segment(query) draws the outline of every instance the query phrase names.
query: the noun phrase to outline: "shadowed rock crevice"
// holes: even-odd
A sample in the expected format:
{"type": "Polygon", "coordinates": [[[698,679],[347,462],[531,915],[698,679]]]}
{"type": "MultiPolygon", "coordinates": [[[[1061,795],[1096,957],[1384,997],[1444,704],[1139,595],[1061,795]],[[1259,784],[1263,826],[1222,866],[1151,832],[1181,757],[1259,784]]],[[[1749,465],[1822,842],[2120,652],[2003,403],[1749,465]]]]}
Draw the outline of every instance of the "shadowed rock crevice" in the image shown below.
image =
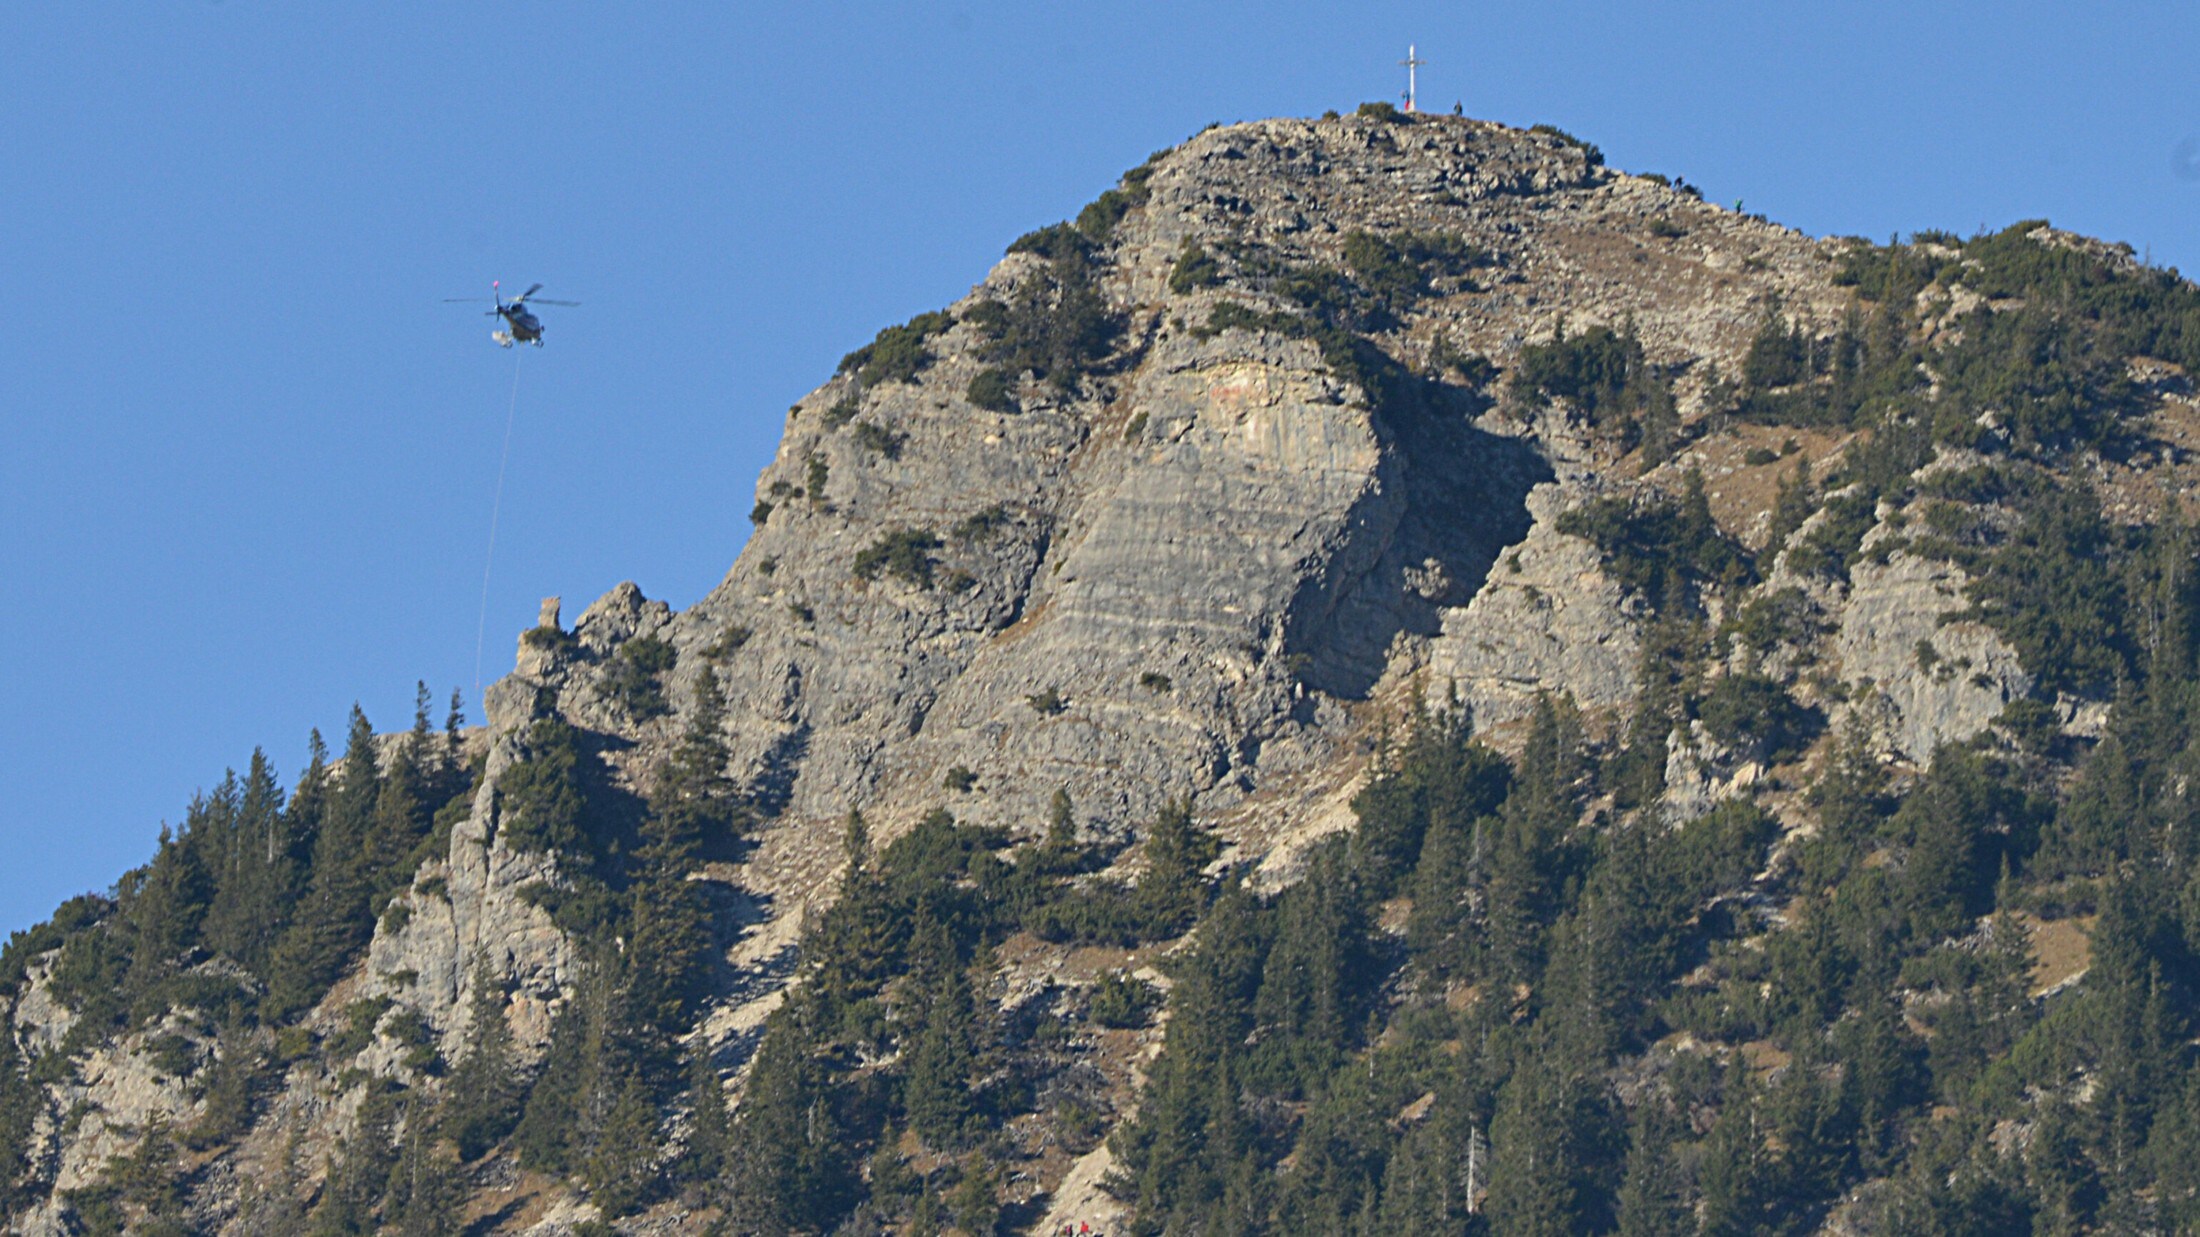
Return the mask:
{"type": "Polygon", "coordinates": [[[1286,616],[1284,648],[1308,686],[1337,697],[1363,700],[1386,671],[1393,640],[1402,632],[1426,638],[1440,634],[1444,610],[1464,606],[1479,591],[1500,551],[1524,538],[1532,522],[1525,500],[1531,487],[1554,479],[1549,464],[1530,442],[1490,433],[1471,424],[1472,396],[1459,388],[1413,376],[1393,364],[1377,385],[1390,396],[1376,414],[1385,457],[1378,472],[1379,485],[1359,502],[1347,526],[1348,544],[1332,558],[1329,570],[1295,595],[1286,616]]]}
{"type": "Polygon", "coordinates": [[[769,819],[785,811],[811,742],[812,729],[806,721],[790,729],[769,746],[758,763],[758,767],[746,790],[749,801],[761,816],[769,819]]]}

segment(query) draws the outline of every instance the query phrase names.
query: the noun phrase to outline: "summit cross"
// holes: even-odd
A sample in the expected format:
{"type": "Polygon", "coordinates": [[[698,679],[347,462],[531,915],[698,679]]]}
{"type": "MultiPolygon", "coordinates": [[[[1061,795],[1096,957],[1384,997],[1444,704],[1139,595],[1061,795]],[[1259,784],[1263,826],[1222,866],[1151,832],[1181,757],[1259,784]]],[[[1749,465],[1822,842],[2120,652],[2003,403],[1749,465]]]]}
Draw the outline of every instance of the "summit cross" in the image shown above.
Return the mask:
{"type": "Polygon", "coordinates": [[[1428,63],[1417,56],[1416,45],[1409,44],[1408,57],[1398,63],[1408,68],[1408,88],[1405,94],[1405,111],[1411,113],[1417,111],[1417,68],[1428,63]]]}

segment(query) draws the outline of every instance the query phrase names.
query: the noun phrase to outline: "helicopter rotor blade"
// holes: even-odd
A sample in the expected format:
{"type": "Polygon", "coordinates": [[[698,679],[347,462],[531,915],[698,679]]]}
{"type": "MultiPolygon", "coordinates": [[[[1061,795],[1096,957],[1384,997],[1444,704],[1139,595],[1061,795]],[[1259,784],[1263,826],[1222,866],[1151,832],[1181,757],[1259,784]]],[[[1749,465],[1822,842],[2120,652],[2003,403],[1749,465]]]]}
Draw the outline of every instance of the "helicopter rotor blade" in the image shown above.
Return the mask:
{"type": "Polygon", "coordinates": [[[538,282],[525,291],[514,298],[514,303],[525,301],[541,288],[543,285],[538,282]]]}
{"type": "Polygon", "coordinates": [[[576,307],[581,303],[571,301],[544,299],[538,299],[528,301],[533,305],[544,305],[570,307],[576,307]]]}

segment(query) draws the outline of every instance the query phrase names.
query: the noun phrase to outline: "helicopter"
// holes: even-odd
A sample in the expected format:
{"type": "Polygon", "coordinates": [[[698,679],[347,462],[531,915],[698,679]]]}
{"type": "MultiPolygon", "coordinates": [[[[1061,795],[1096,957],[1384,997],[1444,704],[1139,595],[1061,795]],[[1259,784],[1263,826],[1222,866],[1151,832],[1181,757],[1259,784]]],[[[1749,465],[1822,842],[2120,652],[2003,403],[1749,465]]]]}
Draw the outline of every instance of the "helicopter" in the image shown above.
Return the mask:
{"type": "MultiPolygon", "coordinates": [[[[543,344],[544,326],[529,309],[530,298],[544,285],[537,283],[508,302],[502,299],[500,289],[501,281],[493,281],[492,288],[494,308],[484,313],[503,316],[509,328],[492,332],[492,337],[501,347],[510,348],[521,341],[539,347],[543,344]]],[[[536,305],[578,306],[578,302],[542,299],[532,301],[536,305]]],[[[478,298],[446,298],[446,303],[478,303],[478,298]]]]}

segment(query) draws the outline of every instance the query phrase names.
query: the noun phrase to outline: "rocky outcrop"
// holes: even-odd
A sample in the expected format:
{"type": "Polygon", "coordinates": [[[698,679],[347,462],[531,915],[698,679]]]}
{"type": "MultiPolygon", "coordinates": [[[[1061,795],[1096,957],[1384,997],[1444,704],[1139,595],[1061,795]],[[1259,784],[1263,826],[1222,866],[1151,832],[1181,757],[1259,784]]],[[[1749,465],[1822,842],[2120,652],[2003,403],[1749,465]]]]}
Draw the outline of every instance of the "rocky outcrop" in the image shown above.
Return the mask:
{"type": "Polygon", "coordinates": [[[1961,568],[1897,550],[1882,563],[1866,558],[1851,569],[1851,588],[1835,640],[1844,675],[1866,698],[1867,715],[1881,728],[1889,748],[1914,761],[1927,762],[1940,743],[1964,741],[1986,728],[2011,701],[2027,696],[2033,683],[2013,649],[1985,623],[1956,617],[1968,608],[1961,591],[1967,580],[1961,568]]]}
{"type": "MultiPolygon", "coordinates": [[[[921,339],[922,361],[876,382],[841,372],[798,402],[756,492],[758,527],[718,587],[679,613],[621,583],[562,631],[555,598],[488,699],[486,773],[466,815],[380,921],[363,964],[308,1020],[325,1034],[363,999],[420,1015],[447,1056],[460,1045],[477,972],[496,977],[522,1049],[538,1049],[576,976],[577,951],[529,893],[562,881],[554,861],[499,836],[499,780],[527,754],[532,723],[556,715],[587,733],[609,783],[639,791],[682,724],[705,666],[724,690],[733,773],[766,820],[752,850],[708,873],[727,907],[726,982],[702,1028],[731,1065],[787,990],[807,916],[832,896],[845,814],[860,809],[882,843],[932,809],[1030,834],[1064,792],[1084,833],[1131,840],[1164,804],[1186,801],[1273,885],[1293,879],[1305,842],[1342,826],[1379,734],[1413,702],[1461,701],[1484,729],[1518,721],[1544,693],[1569,696],[1609,732],[1634,709],[1649,614],[1589,541],[1560,531],[1563,516],[1591,498],[1677,488],[1688,459],[1654,463],[1602,440],[1565,407],[1511,407],[1487,373],[1446,359],[1472,353],[1499,371],[1560,329],[1631,325],[1693,424],[1773,305],[1798,322],[1834,322],[1851,296],[1831,279],[1832,245],[1607,168],[1563,137],[1459,118],[1273,120],[1204,132],[1145,168],[1141,202],[1092,245],[1092,283],[1117,328],[1111,350],[1064,383],[1021,376],[1007,401],[971,397],[993,357],[979,309],[1051,278],[1039,253],[1011,253],[921,339]],[[1449,237],[1477,261],[1367,318],[1351,352],[1294,325],[1276,285],[1288,274],[1346,268],[1349,237],[1449,237]],[[1218,283],[1171,280],[1191,246],[1220,263],[1218,283]]],[[[1832,635],[1764,657],[1765,672],[1829,705],[1839,684],[1878,727],[1884,755],[1916,763],[1987,726],[2033,679],[1991,628],[1962,618],[1962,572],[1897,548],[1861,559],[1841,583],[1773,576],[1761,589],[1804,592],[1832,635]]],[[[149,1122],[188,1120],[196,1099],[142,1063],[152,1030],[92,1054],[55,1100],[79,1125],[49,1132],[63,1189],[88,1181],[149,1122]]],[[[299,1067],[287,1073],[235,1162],[266,1166],[295,1135],[323,1150],[356,1108],[361,1079],[299,1067]]],[[[1764,769],[1720,748],[1697,722],[1670,737],[1666,807],[1679,818],[1759,785],[1764,769]]],[[[12,1010],[19,1043],[51,1047],[70,1024],[35,972],[12,1010]]],[[[1099,1203],[1103,1150],[1070,1169],[1049,1221],[1099,1203]]],[[[1733,533],[1760,536],[1769,507],[1735,486],[1718,511],[1733,533]]],[[[360,1053],[358,1069],[420,1082],[385,1036],[360,1053]]],[[[592,1214],[567,1198],[545,1210],[545,1232],[592,1214]]]]}
{"type": "Polygon", "coordinates": [[[477,972],[482,968],[501,979],[508,993],[507,1015],[516,1040],[531,1047],[547,1040],[552,1007],[573,980],[576,960],[569,941],[525,894],[529,888],[557,883],[555,861],[541,852],[515,851],[495,836],[497,777],[525,752],[518,733],[504,733],[492,743],[483,787],[476,794],[472,813],[454,828],[445,858],[424,865],[369,944],[362,996],[387,998],[419,1011],[439,1034],[446,1055],[455,1055],[477,972]]]}
{"type": "MultiPolygon", "coordinates": [[[[974,408],[963,390],[980,367],[977,330],[961,324],[930,340],[933,362],[912,380],[855,393],[844,376],[802,400],[758,491],[770,514],[722,586],[667,626],[689,657],[738,630],[746,641],[717,667],[732,706],[740,764],[795,820],[830,821],[857,806],[889,830],[942,803],[974,819],[1029,828],[1063,787],[1088,828],[1123,830],[1177,797],[1212,813],[1326,761],[1352,726],[1347,708],[1398,667],[1427,665],[1494,716],[1518,715],[1531,678],[1595,704],[1623,705],[1635,668],[1630,622],[1587,548],[1546,527],[1582,493],[1577,467],[1529,513],[1527,490],[1554,477],[1543,439],[1427,380],[1395,382],[1382,408],[1307,342],[1257,330],[1197,329],[1236,289],[1170,292],[1168,273],[1185,243],[1240,248],[1275,266],[1341,265],[1342,238],[1355,229],[1442,231],[1500,255],[1487,285],[1424,301],[1383,342],[1411,366],[1436,337],[1502,357],[1565,314],[1576,325],[1627,320],[1672,360],[1731,359],[1745,340],[1756,297],[1827,298],[1815,242],[1587,163],[1578,147],[1477,122],[1394,125],[1353,120],[1264,122],[1205,133],[1153,165],[1147,206],[1121,222],[1101,282],[1128,329],[1117,355],[1074,396],[1033,389],[1014,414],[974,408]],[[904,529],[939,537],[938,584],[855,575],[855,556],[904,529]],[[1653,214],[1688,217],[1690,244],[1645,247],[1639,231],[1653,214]],[[939,782],[950,768],[973,771],[979,794],[948,797],[939,782]],[[1493,574],[1500,550],[1527,542],[1493,574]]],[[[1038,261],[1015,253],[952,312],[1011,294],[1038,261]]]]}
{"type": "Polygon", "coordinates": [[[1559,533],[1553,524],[1564,491],[1555,483],[1538,488],[1529,499],[1537,519],[1519,546],[1507,552],[1468,606],[1445,613],[1443,631],[1432,647],[1431,677],[1455,692],[1470,708],[1478,725],[1498,725],[1527,716],[1539,694],[1568,695],[1586,709],[1622,708],[1633,698],[1640,655],[1634,606],[1604,570],[1598,550],[1583,539],[1559,533]]]}

